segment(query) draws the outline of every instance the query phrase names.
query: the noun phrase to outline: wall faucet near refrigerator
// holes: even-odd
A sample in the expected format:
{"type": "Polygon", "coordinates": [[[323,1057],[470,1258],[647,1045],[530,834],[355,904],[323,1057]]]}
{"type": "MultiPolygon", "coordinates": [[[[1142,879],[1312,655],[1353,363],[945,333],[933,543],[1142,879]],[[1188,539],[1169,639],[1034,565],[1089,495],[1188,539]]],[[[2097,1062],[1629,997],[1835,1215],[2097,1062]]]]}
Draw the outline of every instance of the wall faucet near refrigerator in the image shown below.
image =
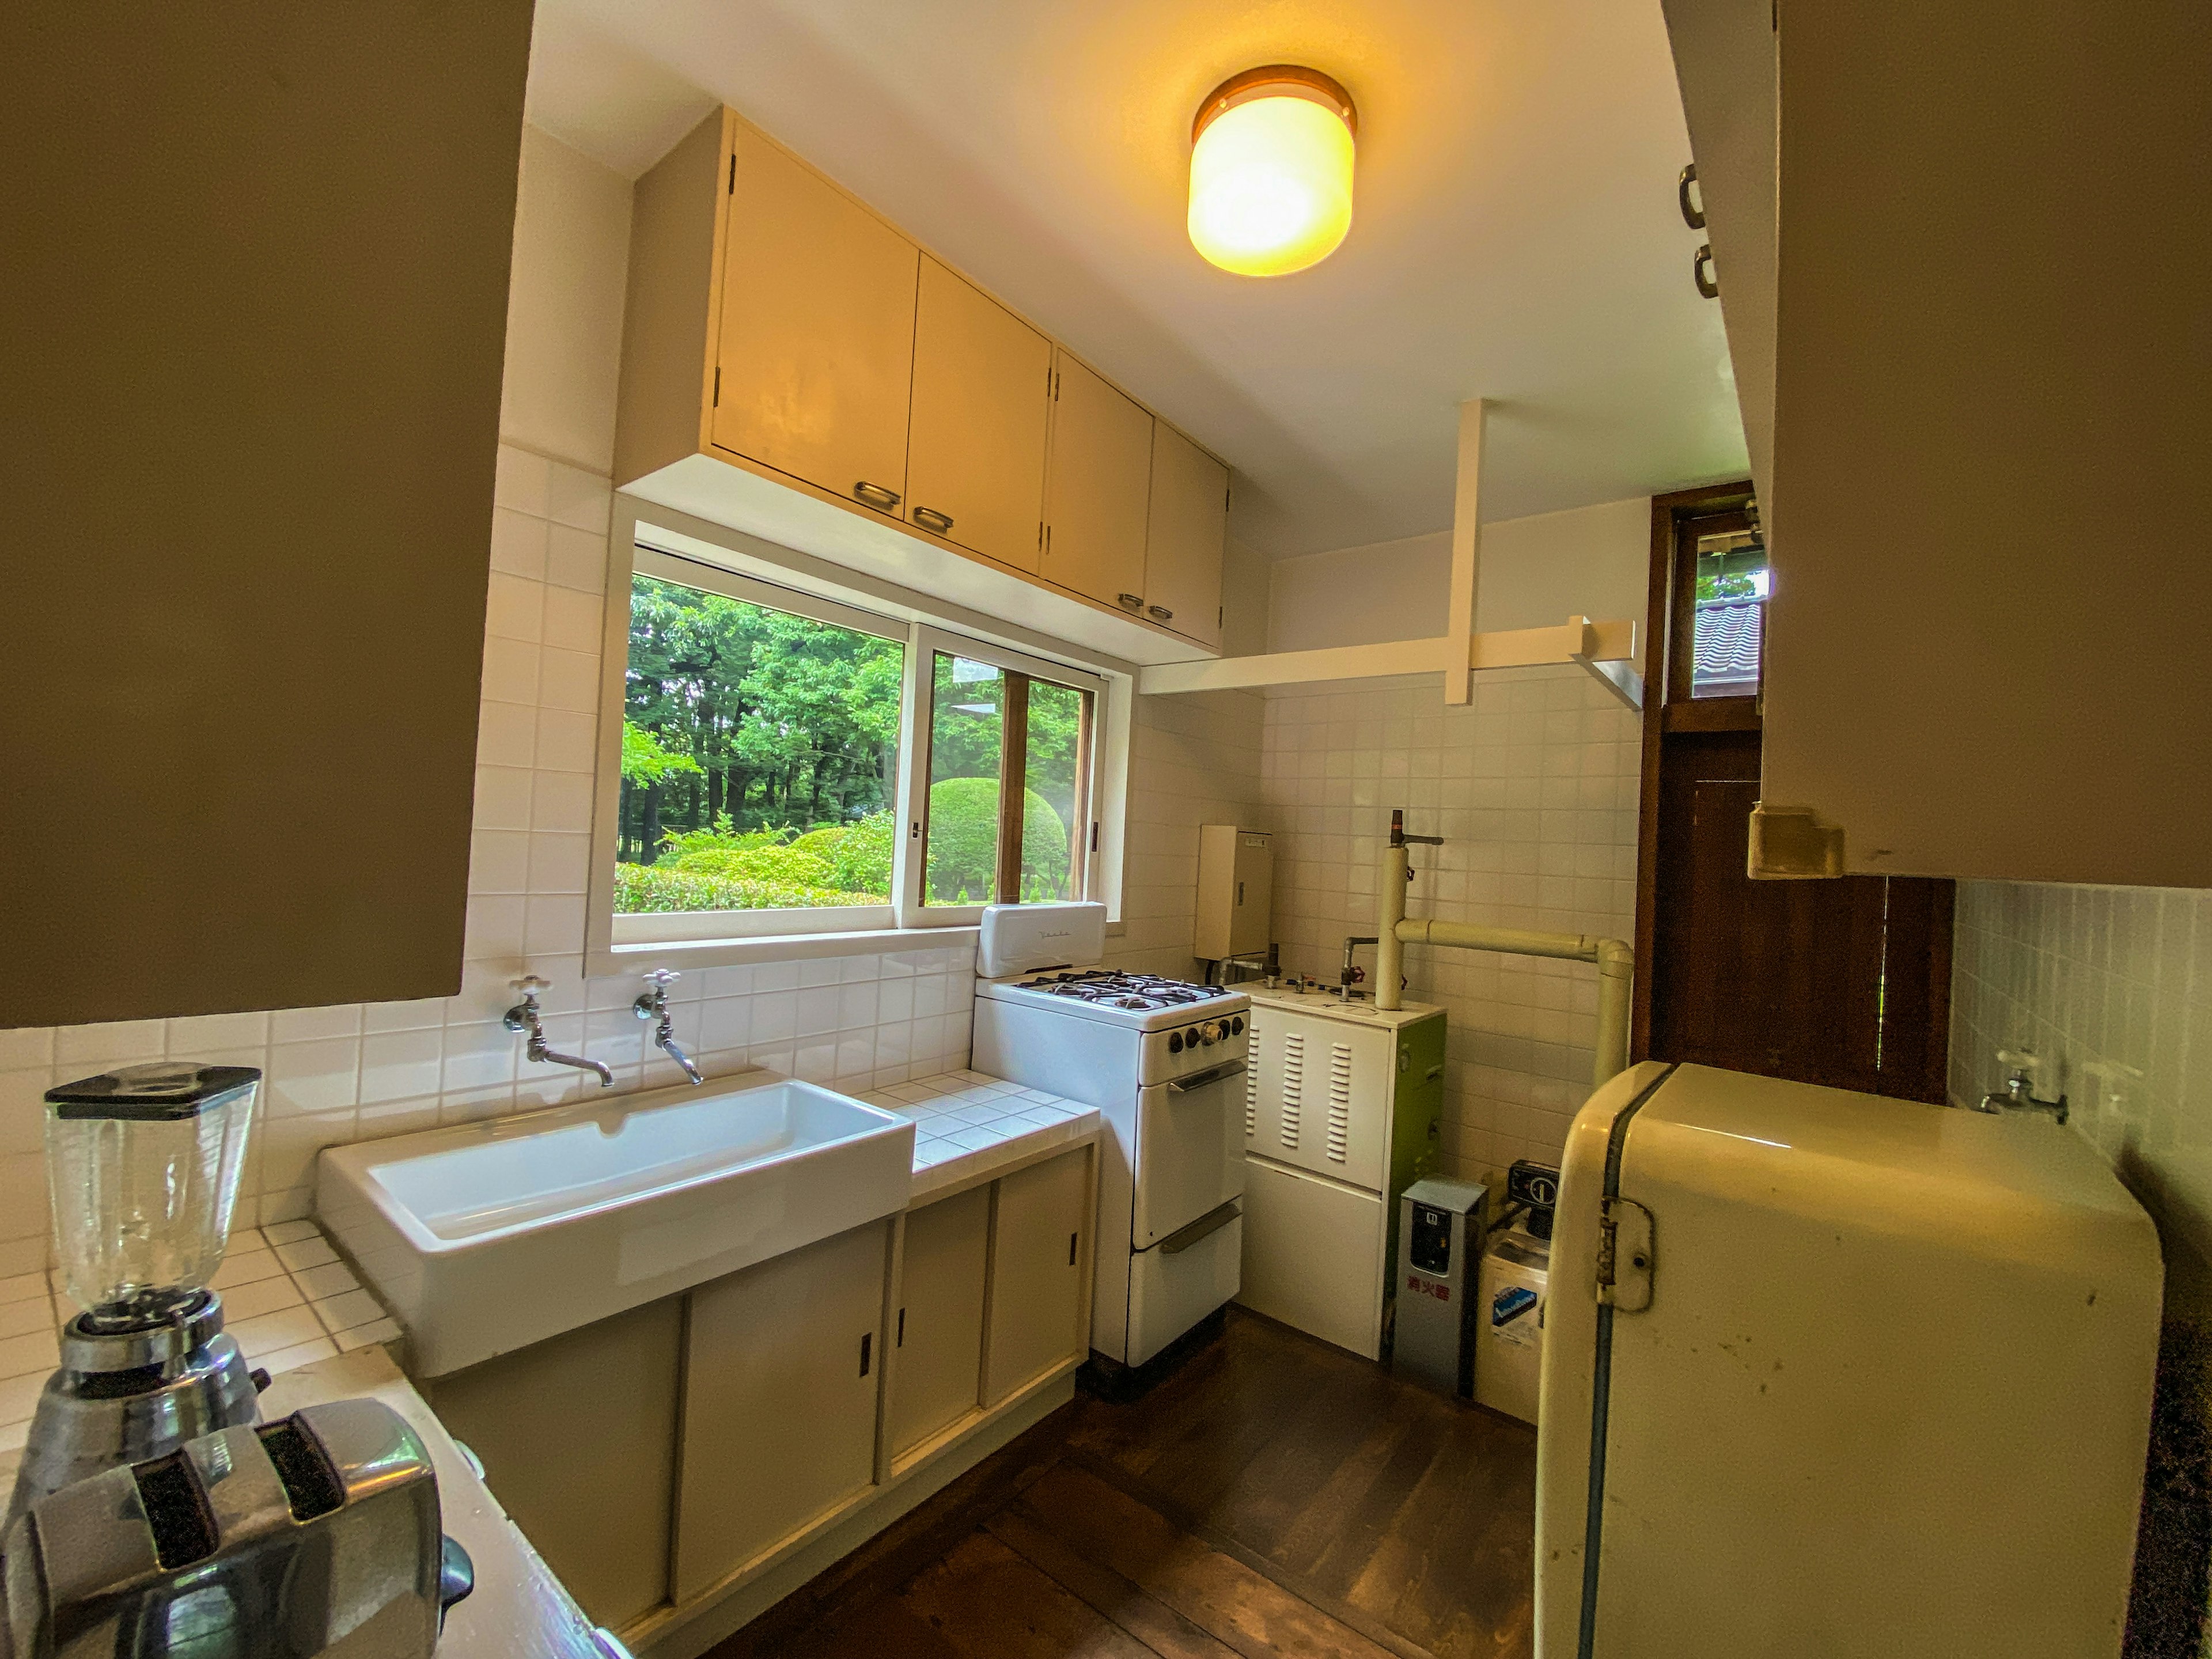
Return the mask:
{"type": "Polygon", "coordinates": [[[1378,886],[1379,905],[1376,1007],[1389,1012],[1401,1008],[1404,945],[1415,943],[1583,961],[1596,964],[1599,975],[1599,1003],[1592,1082],[1600,1085],[1627,1067],[1634,959],[1632,947],[1622,940],[1585,935],[1510,929],[1406,917],[1406,894],[1410,875],[1407,848],[1410,844],[1443,845],[1441,837],[1407,835],[1402,808],[1393,809],[1389,839],[1383,854],[1378,886]]]}

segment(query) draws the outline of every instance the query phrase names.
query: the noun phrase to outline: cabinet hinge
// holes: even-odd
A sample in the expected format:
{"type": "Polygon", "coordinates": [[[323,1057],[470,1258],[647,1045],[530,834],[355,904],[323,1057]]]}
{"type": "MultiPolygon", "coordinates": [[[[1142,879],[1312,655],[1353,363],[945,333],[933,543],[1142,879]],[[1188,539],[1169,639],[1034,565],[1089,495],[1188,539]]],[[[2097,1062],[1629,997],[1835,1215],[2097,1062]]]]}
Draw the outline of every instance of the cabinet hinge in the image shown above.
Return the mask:
{"type": "Polygon", "coordinates": [[[1643,1311],[1650,1307],[1653,1297],[1654,1226],[1651,1212],[1634,1201],[1618,1197],[1601,1200],[1596,1272],[1598,1301],[1624,1313],[1643,1311]]]}
{"type": "Polygon", "coordinates": [[[1060,374],[1056,368],[1050,373],[1052,400],[1059,401],[1060,386],[1060,374]]]}
{"type": "Polygon", "coordinates": [[[726,193],[734,195],[735,175],[737,169],[737,156],[733,149],[729,158],[728,176],[726,193]]]}
{"type": "Polygon", "coordinates": [[[718,365],[714,371],[711,406],[718,408],[720,376],[720,371],[718,365]]]}

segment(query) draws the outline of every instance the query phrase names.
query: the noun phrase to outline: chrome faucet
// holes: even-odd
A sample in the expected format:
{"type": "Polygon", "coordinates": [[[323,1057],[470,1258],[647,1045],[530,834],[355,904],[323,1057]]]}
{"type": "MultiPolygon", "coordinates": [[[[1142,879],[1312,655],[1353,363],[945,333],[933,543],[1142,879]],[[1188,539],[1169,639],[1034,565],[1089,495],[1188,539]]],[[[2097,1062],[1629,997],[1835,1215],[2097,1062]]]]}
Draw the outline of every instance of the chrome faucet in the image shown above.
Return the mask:
{"type": "Polygon", "coordinates": [[[538,996],[550,983],[533,975],[513,981],[522,1000],[506,1012],[502,1024],[511,1031],[528,1033],[525,1055],[532,1061],[556,1064],[595,1073],[603,1087],[611,1087],[614,1080],[611,1069],[602,1062],[554,1051],[548,1046],[542,1030],[538,996]]]}
{"type": "Polygon", "coordinates": [[[1991,1115],[2008,1110],[2048,1112],[2060,1126],[2069,1121],[2069,1102],[2063,1091],[2055,1100],[2040,1099],[2034,1095],[2033,1073],[2029,1066],[2033,1055],[2000,1052],[1999,1060],[2013,1067],[2002,1091],[1984,1094],[1976,1109],[1991,1115]]]}
{"type": "Polygon", "coordinates": [[[1366,977],[1365,971],[1355,964],[1354,955],[1357,947],[1364,945],[1376,945],[1379,941],[1373,936],[1347,936],[1345,941],[1342,965],[1340,976],[1339,996],[1340,1000],[1348,1001],[1362,995],[1355,988],[1366,977]]]}
{"type": "Polygon", "coordinates": [[[633,1010],[641,1021],[659,1019],[653,1040],[682,1068],[693,1085],[702,1085],[704,1079],[698,1067],[677,1043],[666,999],[667,986],[681,976],[677,970],[656,969],[643,975],[650,988],[634,1000],[633,1010]]]}

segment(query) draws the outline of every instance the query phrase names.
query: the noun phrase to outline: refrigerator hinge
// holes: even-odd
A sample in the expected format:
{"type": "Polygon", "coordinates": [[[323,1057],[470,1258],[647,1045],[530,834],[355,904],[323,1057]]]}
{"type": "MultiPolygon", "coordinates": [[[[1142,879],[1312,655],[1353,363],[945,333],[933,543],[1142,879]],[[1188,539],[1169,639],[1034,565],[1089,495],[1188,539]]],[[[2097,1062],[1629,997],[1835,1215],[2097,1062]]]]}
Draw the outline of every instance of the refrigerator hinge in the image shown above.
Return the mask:
{"type": "Polygon", "coordinates": [[[1602,1199],[1597,1259],[1597,1294],[1600,1304],[1612,1306],[1618,1312],[1638,1312],[1650,1308],[1652,1297],[1654,1224],[1650,1212],[1641,1205],[1622,1197],[1602,1199]]]}

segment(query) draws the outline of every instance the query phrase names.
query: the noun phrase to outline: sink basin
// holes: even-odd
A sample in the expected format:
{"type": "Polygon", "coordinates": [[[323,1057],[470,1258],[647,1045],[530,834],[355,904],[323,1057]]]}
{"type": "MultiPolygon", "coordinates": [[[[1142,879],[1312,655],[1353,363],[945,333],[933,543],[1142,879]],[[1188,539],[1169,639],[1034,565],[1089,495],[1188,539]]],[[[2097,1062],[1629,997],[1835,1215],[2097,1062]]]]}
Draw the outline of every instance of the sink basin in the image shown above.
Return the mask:
{"type": "Polygon", "coordinates": [[[438,1376],[709,1280],[903,1209],[908,1199],[914,1133],[911,1122],[807,1083],[753,1072],[673,1089],[325,1150],[319,1162],[315,1206],[325,1230],[345,1249],[408,1333],[416,1373],[438,1376]]]}

